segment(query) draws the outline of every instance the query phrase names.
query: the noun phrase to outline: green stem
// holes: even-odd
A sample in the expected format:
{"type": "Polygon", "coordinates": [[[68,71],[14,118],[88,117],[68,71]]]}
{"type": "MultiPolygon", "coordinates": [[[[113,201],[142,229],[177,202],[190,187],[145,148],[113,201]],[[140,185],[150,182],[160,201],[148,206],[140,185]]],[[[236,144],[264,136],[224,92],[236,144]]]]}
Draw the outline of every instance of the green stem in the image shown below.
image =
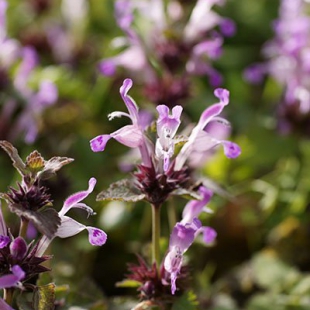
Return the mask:
{"type": "Polygon", "coordinates": [[[161,205],[152,205],[152,261],[157,263],[156,264],[157,268],[159,268],[160,264],[160,213],[161,205]]]}
{"type": "Polygon", "coordinates": [[[170,231],[172,231],[174,227],[177,222],[177,217],[176,212],[175,201],[172,196],[171,198],[172,198],[169,202],[168,208],[167,209],[168,215],[168,219],[170,231]]]}
{"type": "Polygon", "coordinates": [[[23,218],[21,218],[21,221],[19,235],[20,237],[25,238],[26,236],[28,226],[29,222],[29,221],[23,218]]]}
{"type": "Polygon", "coordinates": [[[4,288],[4,293],[3,298],[4,300],[8,305],[12,305],[13,299],[14,288],[4,288]]]}

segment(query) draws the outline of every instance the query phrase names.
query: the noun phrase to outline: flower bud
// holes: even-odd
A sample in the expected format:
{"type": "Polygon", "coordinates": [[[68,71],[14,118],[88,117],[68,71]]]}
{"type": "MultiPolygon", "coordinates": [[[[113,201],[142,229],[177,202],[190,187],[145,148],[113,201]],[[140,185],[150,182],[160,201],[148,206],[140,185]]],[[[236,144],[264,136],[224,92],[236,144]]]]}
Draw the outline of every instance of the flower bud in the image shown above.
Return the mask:
{"type": "Polygon", "coordinates": [[[12,241],[10,245],[10,252],[13,258],[20,260],[24,258],[27,252],[27,245],[25,241],[22,237],[18,237],[12,241]]]}

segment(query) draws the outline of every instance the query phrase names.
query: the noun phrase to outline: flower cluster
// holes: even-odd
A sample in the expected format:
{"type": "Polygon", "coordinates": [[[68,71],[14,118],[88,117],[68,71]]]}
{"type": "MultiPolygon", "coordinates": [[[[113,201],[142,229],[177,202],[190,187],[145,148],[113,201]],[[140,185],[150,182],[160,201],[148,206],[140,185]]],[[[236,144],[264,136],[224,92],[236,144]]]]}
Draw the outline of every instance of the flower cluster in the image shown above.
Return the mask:
{"type": "Polygon", "coordinates": [[[126,69],[127,73],[132,74],[138,79],[142,77],[145,88],[146,95],[152,103],[175,105],[183,102],[190,94],[190,82],[188,77],[193,75],[208,76],[211,86],[218,87],[222,80],[221,74],[212,66],[212,61],[219,58],[222,53],[223,36],[230,36],[234,34],[235,28],[234,23],[229,19],[220,16],[212,10],[213,5],[224,5],[224,0],[198,0],[188,18],[186,15],[187,7],[177,1],[165,2],[161,0],[155,1],[145,1],[117,0],[115,4],[115,15],[117,24],[125,33],[126,37],[116,38],[113,42],[114,47],[121,47],[125,48],[122,52],[113,57],[102,60],[99,65],[100,72],[106,76],[114,75],[118,66],[126,69]],[[162,74],[158,75],[159,67],[162,74]],[[147,28],[147,33],[141,31],[147,28]]]}
{"type": "Polygon", "coordinates": [[[126,116],[131,120],[131,124],[123,127],[112,133],[97,136],[90,141],[91,149],[95,152],[104,151],[108,141],[112,138],[129,147],[139,149],[141,157],[141,164],[138,166],[139,170],[136,174],[136,186],[146,195],[146,199],[153,204],[160,204],[165,201],[169,194],[178,188],[183,188],[188,186],[189,176],[189,172],[186,164],[190,157],[199,154],[205,154],[219,145],[223,147],[225,155],[229,158],[234,158],[240,155],[240,149],[238,145],[232,142],[225,140],[221,140],[210,134],[207,130],[207,125],[213,122],[222,121],[228,123],[218,116],[229,102],[229,92],[224,89],[216,89],[214,93],[220,101],[204,110],[197,125],[193,129],[190,135],[182,138],[184,144],[180,151],[175,155],[175,145],[180,142],[179,137],[175,136],[179,127],[182,110],[182,106],[175,106],[172,110],[172,114],[169,113],[169,108],[163,104],[156,107],[159,115],[157,122],[157,134],[156,141],[151,141],[142,125],[143,121],[140,116],[138,106],[128,94],[128,92],[132,86],[132,80],[125,79],[120,89],[120,93],[128,110],[128,113],[118,111],[114,112],[109,115],[110,120],[116,117],[126,116]]]}
{"type": "Polygon", "coordinates": [[[284,88],[282,98],[278,110],[280,119],[279,128],[281,132],[286,133],[297,129],[307,134],[310,133],[309,121],[310,113],[310,84],[309,80],[310,66],[310,37],[309,32],[310,22],[310,18],[306,13],[309,6],[308,1],[302,0],[282,0],[279,12],[279,18],[273,22],[273,29],[275,33],[275,37],[270,41],[266,43],[263,49],[263,53],[267,61],[263,63],[256,63],[246,69],[244,74],[246,79],[253,83],[257,83],[261,82],[264,76],[268,74],[272,77],[284,88]]]}
{"type": "Polygon", "coordinates": [[[213,194],[210,190],[201,185],[187,192],[195,196],[195,200],[191,200],[184,208],[182,220],[176,224],[171,233],[168,252],[161,267],[158,253],[159,249],[158,231],[159,227],[159,213],[162,205],[170,195],[179,191],[183,192],[189,189],[193,182],[188,166],[190,157],[208,153],[220,144],[223,148],[225,155],[229,158],[234,158],[240,155],[241,151],[238,145],[230,141],[220,139],[208,130],[210,123],[215,122],[228,123],[219,116],[229,101],[229,91],[220,88],[215,90],[214,94],[219,99],[218,103],[212,105],[204,110],[197,124],[192,130],[188,137],[178,137],[177,132],[181,124],[182,107],[178,105],[173,108],[171,112],[166,105],[157,105],[158,118],[156,122],[156,137],[154,142],[145,127],[136,102],[127,94],[133,84],[130,79],[125,79],[120,89],[120,93],[129,113],[117,111],[110,114],[109,119],[116,117],[126,116],[131,120],[131,124],[125,126],[109,134],[100,135],[94,138],[90,142],[91,149],[95,152],[104,151],[108,141],[112,138],[129,147],[140,150],[141,163],[137,165],[138,171],[134,173],[135,181],[124,180],[111,185],[109,189],[99,194],[98,200],[114,199],[132,201],[144,199],[152,205],[154,215],[157,220],[153,218],[153,256],[155,267],[147,268],[140,260],[140,265],[131,268],[131,279],[138,279],[142,284],[139,290],[143,293],[143,298],[155,298],[158,294],[157,290],[165,292],[164,286],[168,285],[167,279],[171,280],[171,293],[175,294],[177,277],[181,275],[183,256],[199,234],[203,234],[203,239],[206,244],[212,243],[216,236],[216,232],[211,227],[204,227],[198,218],[202,211],[211,212],[205,206],[210,200],[213,194]],[[154,268],[161,268],[160,280],[157,273],[154,274],[154,268]],[[178,152],[176,147],[178,143],[182,145],[178,152]],[[131,189],[132,182],[135,188],[131,189]],[[135,275],[135,270],[139,275],[135,275]]]}
{"type": "Polygon", "coordinates": [[[38,64],[38,56],[35,50],[32,46],[23,46],[15,39],[10,38],[6,29],[6,16],[7,2],[4,0],[0,0],[0,90],[4,92],[3,104],[0,114],[0,138],[7,138],[11,140],[16,140],[22,134],[26,143],[33,143],[37,136],[40,124],[40,117],[45,109],[55,103],[58,98],[58,92],[57,88],[53,82],[49,80],[42,80],[36,91],[29,87],[28,81],[32,73],[38,64]],[[13,75],[11,68],[18,66],[13,75]],[[22,106],[21,112],[16,115],[22,106]]]}

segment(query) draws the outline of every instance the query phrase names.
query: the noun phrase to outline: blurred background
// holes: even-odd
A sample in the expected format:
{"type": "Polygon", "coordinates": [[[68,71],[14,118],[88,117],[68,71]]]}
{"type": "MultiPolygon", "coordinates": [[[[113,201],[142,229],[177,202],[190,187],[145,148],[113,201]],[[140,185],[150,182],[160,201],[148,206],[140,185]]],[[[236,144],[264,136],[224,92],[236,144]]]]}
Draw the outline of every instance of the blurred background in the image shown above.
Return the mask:
{"type": "MultiPolygon", "coordinates": [[[[59,287],[59,300],[65,298],[68,307],[78,305],[87,309],[128,309],[128,299],[135,300],[135,289],[127,289],[114,286],[126,275],[127,263],[136,263],[138,253],[147,255],[151,236],[151,209],[146,203],[96,202],[96,195],[110,184],[127,176],[120,164],[127,161],[128,149],[112,140],[104,152],[92,153],[88,141],[99,134],[111,133],[127,123],[126,119],[108,120],[107,115],[114,111],[125,111],[125,106],[118,91],[127,76],[133,79],[134,85],[130,93],[141,109],[146,109],[156,116],[156,97],[146,85],[146,78],[140,73],[120,66],[113,74],[102,74],[99,65],[103,59],[112,59],[123,47],[116,47],[115,38],[125,36],[115,17],[114,1],[82,0],[31,0],[27,1],[7,0],[7,11],[0,13],[0,126],[0,139],[12,142],[23,159],[35,148],[47,159],[56,156],[73,157],[75,161],[62,169],[57,176],[49,181],[55,208],[60,209],[65,198],[76,191],[86,189],[90,176],[98,180],[94,193],[87,198],[86,203],[93,207],[98,214],[86,220],[83,212],[71,211],[75,218],[88,225],[98,226],[108,234],[108,242],[99,249],[89,245],[86,232],[67,239],[55,239],[50,250],[54,257],[51,263],[53,270],[53,280],[59,287]]],[[[255,63],[269,64],[272,57],[280,57],[275,51],[268,53],[268,41],[279,42],[274,21],[285,15],[280,10],[281,1],[227,0],[225,4],[212,6],[213,11],[234,21],[236,28],[235,34],[223,38],[221,55],[210,60],[213,66],[222,76],[220,86],[230,90],[230,101],[224,115],[231,125],[230,139],[240,145],[243,153],[236,159],[227,159],[219,150],[199,168],[200,173],[231,195],[215,194],[209,206],[215,213],[203,216],[201,221],[217,229],[218,236],[215,245],[208,247],[196,242],[187,254],[192,276],[192,287],[199,301],[198,309],[226,310],[241,309],[310,309],[310,214],[309,203],[310,171],[309,110],[298,111],[299,104],[293,106],[285,104],[285,91],[289,86],[278,79],[270,69],[255,85],[246,78],[245,70],[255,63]]],[[[213,95],[214,87],[204,75],[193,75],[186,78],[190,83],[189,95],[183,98],[185,122],[197,122],[202,111],[217,100],[213,95]]],[[[5,192],[9,186],[14,186],[18,176],[5,152],[0,152],[0,191],[5,192]]],[[[162,248],[167,248],[170,231],[165,206],[162,213],[162,248]]],[[[181,216],[186,200],[179,198],[172,200],[181,216]]],[[[197,1],[180,1],[178,5],[190,11],[197,1]]],[[[304,34],[308,41],[304,45],[306,52],[310,47],[310,26],[304,34]]],[[[14,226],[14,215],[5,211],[5,218],[14,226]]],[[[141,23],[139,28],[147,38],[149,29],[141,23]]],[[[306,2],[302,12],[306,17],[308,8],[306,2]]],[[[310,91],[307,81],[302,88],[310,91]]],[[[154,88],[155,95],[163,90],[154,88]]],[[[284,76],[289,73],[280,71],[284,76]]]]}

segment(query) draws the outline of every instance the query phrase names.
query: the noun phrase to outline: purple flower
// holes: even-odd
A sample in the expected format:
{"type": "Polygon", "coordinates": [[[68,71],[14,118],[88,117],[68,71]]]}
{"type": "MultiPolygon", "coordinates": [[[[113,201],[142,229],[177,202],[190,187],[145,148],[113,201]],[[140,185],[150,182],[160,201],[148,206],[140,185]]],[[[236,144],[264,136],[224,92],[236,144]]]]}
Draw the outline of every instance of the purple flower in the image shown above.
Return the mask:
{"type": "Polygon", "coordinates": [[[235,158],[240,155],[241,151],[239,146],[232,142],[224,140],[216,139],[218,138],[209,135],[205,130],[206,126],[212,121],[223,120],[217,116],[222,112],[224,108],[229,102],[229,90],[219,88],[214,91],[215,96],[220,99],[220,102],[211,106],[204,110],[197,125],[193,129],[187,141],[180,151],[176,158],[175,170],[181,169],[187,159],[188,159],[192,152],[200,153],[204,153],[208,151],[218,145],[223,145],[225,155],[229,158],[235,158]]]}
{"type": "Polygon", "coordinates": [[[309,84],[310,62],[310,38],[309,34],[310,24],[310,17],[306,14],[309,7],[308,1],[298,0],[281,0],[278,19],[273,22],[274,38],[264,44],[262,51],[266,61],[262,63],[257,63],[250,66],[245,70],[244,75],[245,79],[252,83],[260,83],[264,74],[271,77],[283,88],[278,107],[278,126],[281,131],[290,131],[295,128],[308,136],[309,132],[308,126],[310,111],[310,89],[309,84]]]}
{"type": "Polygon", "coordinates": [[[175,225],[171,234],[169,244],[169,250],[164,261],[164,267],[167,272],[170,273],[171,281],[171,291],[173,295],[176,290],[176,280],[182,266],[183,255],[188,249],[200,233],[203,234],[203,241],[207,244],[212,243],[216,237],[217,233],[213,228],[207,226],[203,226],[198,218],[201,212],[212,212],[209,208],[205,207],[212,197],[213,192],[202,186],[198,190],[202,196],[202,200],[192,200],[188,202],[183,211],[183,217],[181,221],[175,225]]]}
{"type": "MultiPolygon", "coordinates": [[[[69,210],[73,208],[77,208],[82,209],[86,211],[88,215],[93,215],[95,214],[92,208],[85,204],[80,201],[84,200],[92,192],[95,186],[96,182],[96,178],[91,178],[89,181],[89,186],[87,190],[78,192],[68,197],[65,201],[62,208],[59,212],[59,216],[61,219],[61,224],[56,232],[55,237],[65,238],[73,236],[77,234],[86,229],[88,231],[90,244],[98,246],[105,244],[107,237],[106,233],[99,229],[94,227],[86,226],[80,223],[65,215],[69,210]]],[[[45,251],[53,239],[54,238],[50,239],[45,236],[43,236],[39,244],[37,252],[37,256],[43,255],[45,251]]]]}
{"type": "Polygon", "coordinates": [[[181,122],[180,118],[183,108],[180,106],[175,106],[172,110],[172,115],[169,115],[169,108],[164,105],[160,105],[156,107],[159,115],[157,122],[157,132],[158,138],[156,142],[156,146],[155,151],[158,158],[163,160],[163,170],[166,171],[168,170],[170,163],[170,159],[174,154],[174,143],[173,139],[181,122]]]}
{"type": "Polygon", "coordinates": [[[12,273],[10,274],[4,275],[0,277],[0,289],[13,287],[18,285],[21,280],[25,277],[25,272],[17,265],[16,265],[11,268],[12,273]]]}
{"type": "Polygon", "coordinates": [[[188,223],[192,222],[194,218],[198,218],[198,217],[203,211],[208,213],[212,213],[214,211],[204,206],[209,202],[213,195],[213,192],[205,187],[200,185],[199,192],[202,196],[202,200],[192,200],[187,203],[183,210],[182,219],[181,223],[185,224],[188,223]]]}
{"type": "Polygon", "coordinates": [[[155,1],[140,1],[120,0],[115,2],[115,15],[117,23],[127,36],[113,41],[114,47],[121,47],[126,49],[113,57],[103,59],[98,66],[100,73],[106,76],[114,75],[117,67],[121,67],[134,74],[150,87],[157,83],[158,74],[154,68],[154,63],[162,68],[163,72],[178,68],[187,74],[198,75],[207,75],[212,83],[218,87],[221,82],[221,76],[211,65],[210,61],[221,56],[222,36],[231,36],[235,31],[235,26],[232,20],[223,18],[212,10],[213,5],[222,5],[225,1],[213,0],[198,0],[194,6],[187,23],[183,25],[183,35],[177,33],[168,37],[167,33],[174,33],[174,29],[168,29],[169,25],[177,22],[182,25],[181,21],[184,14],[182,5],[176,2],[170,3],[165,3],[161,0],[155,1]],[[141,32],[147,24],[148,34],[141,32]],[[142,19],[145,23],[142,27],[138,24],[142,19]],[[140,16],[138,20],[134,20],[134,16],[140,16]],[[213,29],[219,26],[220,32],[213,29]],[[205,46],[203,52],[201,46],[205,46]]]}
{"type": "Polygon", "coordinates": [[[119,142],[129,147],[134,148],[139,147],[143,142],[143,136],[142,131],[139,125],[139,121],[138,108],[136,104],[131,97],[127,95],[128,92],[132,86],[132,82],[130,79],[126,79],[120,89],[120,92],[128,110],[129,114],[124,112],[116,111],[108,115],[109,121],[116,117],[126,116],[132,121],[132,125],[127,125],[116,131],[110,134],[102,135],[98,136],[91,140],[91,149],[95,152],[104,151],[106,144],[109,139],[113,138],[119,142]]]}
{"type": "MultiPolygon", "coordinates": [[[[21,285],[20,282],[25,276],[25,272],[18,265],[14,265],[11,269],[11,273],[9,274],[4,275],[0,277],[0,289],[9,288],[19,286],[21,285]]],[[[3,310],[15,310],[7,304],[1,297],[0,300],[0,309],[3,310]]]]}
{"type": "MultiPolygon", "coordinates": [[[[120,92],[130,114],[123,112],[114,112],[109,115],[109,120],[115,117],[126,116],[131,119],[133,125],[127,125],[116,131],[110,134],[101,135],[94,138],[90,141],[91,149],[95,152],[103,151],[108,140],[112,138],[125,145],[132,148],[139,147],[142,159],[142,163],[150,168],[152,162],[158,171],[167,171],[170,166],[171,159],[174,155],[174,147],[176,142],[174,138],[179,126],[181,122],[180,118],[182,111],[182,106],[175,106],[172,110],[172,115],[169,114],[169,109],[166,105],[161,105],[156,108],[159,114],[157,122],[157,139],[154,148],[144,134],[144,128],[141,124],[143,123],[138,113],[138,107],[131,97],[126,94],[132,85],[132,80],[126,79],[121,87],[120,92]]],[[[224,89],[216,89],[214,93],[220,100],[220,102],[209,107],[203,112],[197,125],[193,130],[187,142],[176,157],[176,161],[175,170],[180,170],[192,152],[206,152],[218,145],[223,145],[225,155],[229,158],[234,158],[240,155],[240,148],[235,143],[228,141],[219,139],[208,134],[205,130],[207,125],[213,121],[218,121],[227,122],[218,116],[229,102],[229,92],[224,89]]]]}
{"type": "Polygon", "coordinates": [[[2,213],[1,200],[0,202],[0,249],[1,249],[7,246],[10,242],[10,237],[8,235],[6,224],[4,220],[4,218],[2,213]]]}

